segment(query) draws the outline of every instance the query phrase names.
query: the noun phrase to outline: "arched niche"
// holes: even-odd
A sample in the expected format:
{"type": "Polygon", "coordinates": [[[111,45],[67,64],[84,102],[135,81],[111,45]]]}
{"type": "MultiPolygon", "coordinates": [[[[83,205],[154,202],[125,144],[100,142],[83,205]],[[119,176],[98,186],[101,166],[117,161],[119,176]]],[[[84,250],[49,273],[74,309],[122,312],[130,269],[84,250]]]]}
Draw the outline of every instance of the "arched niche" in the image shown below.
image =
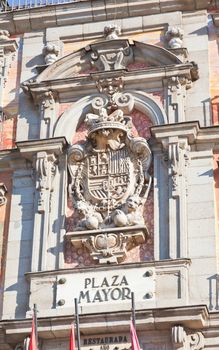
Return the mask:
{"type": "MultiPolygon", "coordinates": [[[[54,128],[54,132],[53,137],[59,137],[64,136],[68,143],[72,144],[72,137],[85,118],[86,114],[92,112],[92,108],[91,103],[94,98],[103,95],[99,94],[93,94],[93,95],[83,98],[78,101],[65,111],[58,120],[54,128]]],[[[129,93],[133,96],[134,100],[134,108],[141,112],[145,115],[149,117],[153,125],[167,124],[167,117],[163,108],[149,95],[143,92],[137,91],[123,91],[129,93]]]]}

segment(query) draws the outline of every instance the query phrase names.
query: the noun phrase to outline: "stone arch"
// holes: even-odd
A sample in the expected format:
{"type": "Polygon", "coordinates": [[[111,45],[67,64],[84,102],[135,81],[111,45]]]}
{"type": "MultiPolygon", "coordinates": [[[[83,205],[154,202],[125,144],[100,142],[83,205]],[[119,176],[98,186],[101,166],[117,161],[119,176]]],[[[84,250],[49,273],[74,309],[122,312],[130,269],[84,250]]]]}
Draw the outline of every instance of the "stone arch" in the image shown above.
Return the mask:
{"type": "MultiPolygon", "coordinates": [[[[87,97],[82,98],[65,111],[58,120],[54,128],[53,137],[60,137],[65,136],[68,143],[71,143],[72,137],[75,133],[77,129],[83,121],[87,113],[91,112],[91,103],[94,98],[103,95],[99,94],[94,94],[87,97]]],[[[149,95],[143,92],[137,91],[123,91],[128,92],[134,97],[134,107],[141,112],[149,117],[154,125],[159,125],[168,123],[166,114],[163,108],[149,95]]]]}

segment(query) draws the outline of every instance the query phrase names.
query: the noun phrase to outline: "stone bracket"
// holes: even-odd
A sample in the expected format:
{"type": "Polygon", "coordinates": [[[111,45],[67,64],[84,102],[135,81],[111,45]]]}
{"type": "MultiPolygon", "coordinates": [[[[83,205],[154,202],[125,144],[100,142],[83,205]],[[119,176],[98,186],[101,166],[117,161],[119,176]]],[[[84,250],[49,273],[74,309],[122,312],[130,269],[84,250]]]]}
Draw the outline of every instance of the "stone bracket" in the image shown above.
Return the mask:
{"type": "Polygon", "coordinates": [[[200,332],[193,333],[189,333],[181,326],[174,326],[171,331],[172,333],[172,338],[173,348],[176,350],[200,350],[204,349],[204,337],[202,333],[200,332]]]}
{"type": "Polygon", "coordinates": [[[128,227],[112,228],[97,230],[78,231],[66,233],[66,239],[71,240],[72,245],[78,248],[85,246],[90,251],[92,258],[100,263],[118,263],[122,261],[125,257],[127,252],[134,247],[144,243],[147,239],[149,235],[146,226],[142,226],[138,226],[128,227]]]}

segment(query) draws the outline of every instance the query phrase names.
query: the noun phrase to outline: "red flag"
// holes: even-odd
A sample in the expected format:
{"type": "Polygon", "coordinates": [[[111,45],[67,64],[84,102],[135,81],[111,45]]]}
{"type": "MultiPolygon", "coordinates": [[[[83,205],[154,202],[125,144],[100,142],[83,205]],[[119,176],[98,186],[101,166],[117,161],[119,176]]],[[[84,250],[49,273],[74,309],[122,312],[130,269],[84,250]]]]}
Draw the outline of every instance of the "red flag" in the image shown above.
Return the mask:
{"type": "Polygon", "coordinates": [[[32,324],[31,336],[30,339],[29,350],[37,350],[37,344],[35,330],[35,326],[34,317],[33,315],[32,324]]]}
{"type": "Polygon", "coordinates": [[[75,340],[74,329],[74,325],[72,322],[71,326],[70,339],[69,346],[69,350],[75,350],[75,340]]]}
{"type": "Polygon", "coordinates": [[[136,332],[134,325],[132,320],[131,319],[130,330],[131,340],[132,350],[141,350],[140,347],[136,332]]]}

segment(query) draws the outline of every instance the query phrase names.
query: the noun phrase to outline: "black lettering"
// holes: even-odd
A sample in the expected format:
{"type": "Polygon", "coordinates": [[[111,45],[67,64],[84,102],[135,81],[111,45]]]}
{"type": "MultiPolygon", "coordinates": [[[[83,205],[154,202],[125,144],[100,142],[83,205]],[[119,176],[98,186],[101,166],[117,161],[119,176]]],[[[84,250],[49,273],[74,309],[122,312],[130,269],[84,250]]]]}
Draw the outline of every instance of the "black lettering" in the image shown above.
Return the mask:
{"type": "Polygon", "coordinates": [[[101,338],[101,342],[99,343],[104,344],[104,340],[105,339],[101,338]]]}
{"type": "Polygon", "coordinates": [[[116,281],[117,281],[119,276],[118,275],[112,276],[112,281],[113,279],[112,286],[118,286],[119,284],[118,282],[116,285],[116,281]]]}
{"type": "Polygon", "coordinates": [[[109,287],[109,284],[106,277],[105,276],[101,285],[102,288],[104,286],[109,287]]]}
{"type": "Polygon", "coordinates": [[[85,288],[84,286],[85,290],[87,288],[90,283],[91,285],[91,279],[89,278],[85,278],[85,288]]]}
{"type": "Polygon", "coordinates": [[[86,302],[89,303],[91,302],[90,299],[89,291],[84,292],[82,291],[81,290],[78,300],[78,304],[80,304],[82,299],[85,299],[86,297],[86,302]]]}
{"type": "Polygon", "coordinates": [[[114,343],[118,343],[118,338],[116,336],[114,339],[114,343]]]}
{"type": "Polygon", "coordinates": [[[123,338],[124,337],[120,336],[118,337],[119,343],[122,342],[123,338]]]}
{"type": "Polygon", "coordinates": [[[96,301],[100,302],[104,302],[103,301],[101,297],[100,292],[98,289],[94,297],[92,302],[96,302],[96,301]]]}
{"type": "Polygon", "coordinates": [[[107,289],[102,289],[103,295],[105,299],[104,300],[104,301],[108,301],[108,297],[111,290],[111,288],[107,289]]]}
{"type": "Polygon", "coordinates": [[[129,299],[131,299],[131,290],[127,287],[123,287],[122,290],[122,300],[129,299]]]}
{"type": "Polygon", "coordinates": [[[100,342],[100,338],[97,338],[97,343],[99,346],[100,342]]]}
{"type": "Polygon", "coordinates": [[[116,289],[113,289],[110,296],[111,296],[111,299],[115,300],[119,300],[121,297],[122,292],[121,291],[119,288],[114,288],[116,289]]]}
{"type": "Polygon", "coordinates": [[[91,345],[92,343],[92,339],[90,337],[88,340],[88,345],[91,345]]]}
{"type": "Polygon", "coordinates": [[[128,283],[125,276],[123,276],[121,281],[120,285],[121,287],[124,283],[124,285],[128,285],[128,283]]]}
{"type": "Polygon", "coordinates": [[[99,285],[95,285],[95,278],[92,278],[92,288],[99,288],[99,285]]]}
{"type": "Polygon", "coordinates": [[[87,339],[84,339],[84,345],[87,345],[87,339]]]}
{"type": "Polygon", "coordinates": [[[127,338],[128,337],[124,336],[124,342],[127,342],[127,338]]]}
{"type": "Polygon", "coordinates": [[[109,343],[113,343],[113,337],[110,337],[109,339],[109,343]]]}

